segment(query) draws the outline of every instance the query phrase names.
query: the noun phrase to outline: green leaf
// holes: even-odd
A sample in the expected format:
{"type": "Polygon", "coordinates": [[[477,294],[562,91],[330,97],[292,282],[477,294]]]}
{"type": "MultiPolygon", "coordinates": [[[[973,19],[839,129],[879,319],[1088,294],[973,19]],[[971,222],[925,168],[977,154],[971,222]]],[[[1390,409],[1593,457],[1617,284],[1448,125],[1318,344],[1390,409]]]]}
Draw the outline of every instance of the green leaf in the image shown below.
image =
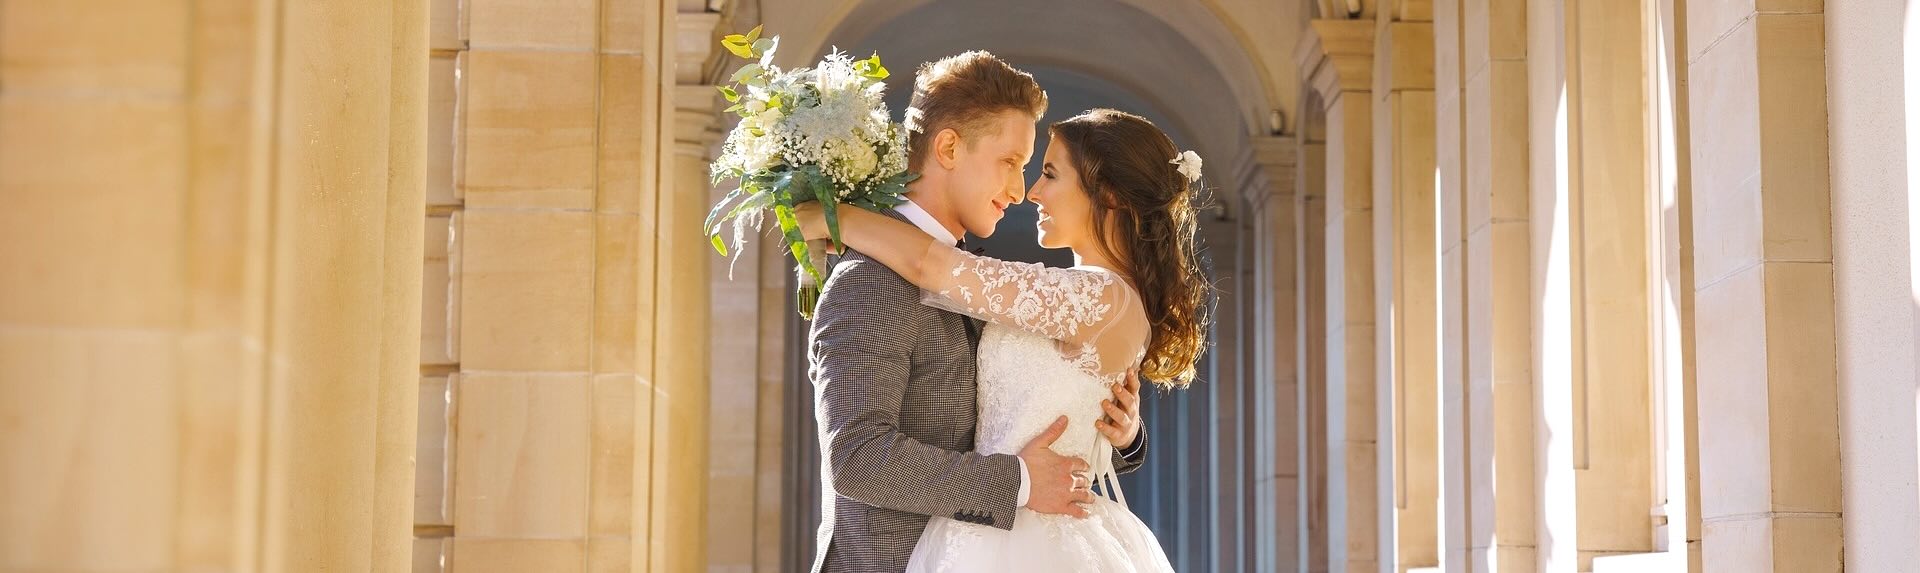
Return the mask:
{"type": "Polygon", "coordinates": [[[724,220],[731,220],[736,218],[747,211],[767,208],[772,205],[773,201],[771,195],[767,193],[754,193],[748,197],[721,218],[724,220]]]}
{"type": "Polygon", "coordinates": [[[723,110],[723,113],[731,113],[740,111],[744,110],[744,104],[735,104],[723,110]]]}
{"type": "Polygon", "coordinates": [[[712,245],[716,250],[720,256],[725,257],[729,255],[728,251],[720,234],[716,233],[710,236],[710,241],[712,245]]]}
{"type": "Polygon", "coordinates": [[[724,37],[721,42],[724,48],[735,55],[747,59],[756,59],[757,55],[753,54],[752,45],[754,40],[747,37],[735,34],[724,37]]]}
{"type": "Polygon", "coordinates": [[[745,193],[744,188],[736,188],[728,193],[722,200],[716,203],[703,223],[703,230],[708,233],[716,233],[718,224],[727,218],[719,216],[728,205],[741,198],[745,193]]]}
{"type": "Polygon", "coordinates": [[[756,40],[751,43],[751,49],[758,57],[777,47],[773,39],[767,38],[762,38],[756,40]]]}
{"type": "Polygon", "coordinates": [[[740,97],[736,90],[729,86],[717,86],[718,91],[722,94],[725,99],[731,103],[736,102],[740,99],[740,97]]]}
{"type": "Polygon", "coordinates": [[[831,244],[838,248],[844,244],[841,239],[840,226],[837,213],[835,196],[836,190],[830,185],[821,185],[816,187],[816,197],[822,206],[829,233],[831,244]]]}
{"type": "Polygon", "coordinates": [[[792,207],[785,205],[776,205],[773,209],[781,227],[782,233],[788,243],[789,249],[796,262],[807,271],[809,275],[818,280],[822,279],[820,269],[813,266],[808,256],[808,248],[799,227],[792,207]]]}
{"type": "Polygon", "coordinates": [[[764,172],[754,177],[754,182],[757,187],[766,191],[771,200],[778,204],[783,202],[782,197],[791,183],[792,173],[791,169],[766,173],[764,172]]]}
{"type": "Polygon", "coordinates": [[[881,63],[880,58],[876,52],[868,59],[856,63],[856,71],[866,77],[878,80],[883,80],[889,77],[890,73],[881,63]]]}
{"type": "Polygon", "coordinates": [[[747,83],[751,80],[756,79],[763,73],[764,69],[757,63],[750,63],[743,66],[732,75],[731,83],[747,83]]]}
{"type": "Polygon", "coordinates": [[[728,51],[739,57],[746,59],[757,59],[759,50],[755,48],[762,28],[757,27],[746,35],[734,34],[722,37],[721,43],[728,51]]]}

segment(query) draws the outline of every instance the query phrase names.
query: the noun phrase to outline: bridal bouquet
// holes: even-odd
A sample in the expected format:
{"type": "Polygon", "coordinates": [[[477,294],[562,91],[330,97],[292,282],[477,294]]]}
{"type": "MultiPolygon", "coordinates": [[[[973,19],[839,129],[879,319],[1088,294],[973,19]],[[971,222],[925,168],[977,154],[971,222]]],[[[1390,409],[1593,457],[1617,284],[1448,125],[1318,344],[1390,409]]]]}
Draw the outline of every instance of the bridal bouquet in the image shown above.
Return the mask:
{"type": "Polygon", "coordinates": [[[739,185],[716,204],[703,225],[715,249],[724,257],[730,252],[719,227],[724,223],[732,223],[732,248],[738,252],[749,228],[758,232],[770,211],[795,262],[800,285],[797,296],[801,316],[810,317],[821,286],[826,254],[806,245],[794,213],[795,206],[812,200],[821,203],[834,245],[840,244],[837,206],[850,205],[876,211],[903,203],[906,184],[918,177],[906,171],[907,130],[892,120],[882,98],[888,73],[877,55],[857,61],[836,50],[811,68],[783,70],[771,64],[779,37],[761,38],[758,26],[748,34],[726,36],[721,43],[730,52],[749,61],[719,90],[740,120],[727,136],[720,155],[710,166],[714,184],[736,179],[739,185]]]}

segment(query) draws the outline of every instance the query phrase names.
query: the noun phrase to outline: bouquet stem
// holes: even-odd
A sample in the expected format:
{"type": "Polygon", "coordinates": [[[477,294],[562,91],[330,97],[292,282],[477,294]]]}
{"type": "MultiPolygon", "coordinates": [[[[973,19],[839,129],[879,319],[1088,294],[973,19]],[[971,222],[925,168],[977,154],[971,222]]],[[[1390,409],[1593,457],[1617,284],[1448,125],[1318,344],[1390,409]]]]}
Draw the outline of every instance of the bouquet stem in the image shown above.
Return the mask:
{"type": "Polygon", "coordinates": [[[796,306],[802,318],[806,320],[813,320],[814,311],[823,289],[822,279],[830,270],[826,254],[827,246],[822,242],[810,242],[808,253],[808,261],[795,267],[797,283],[796,294],[796,306]]]}

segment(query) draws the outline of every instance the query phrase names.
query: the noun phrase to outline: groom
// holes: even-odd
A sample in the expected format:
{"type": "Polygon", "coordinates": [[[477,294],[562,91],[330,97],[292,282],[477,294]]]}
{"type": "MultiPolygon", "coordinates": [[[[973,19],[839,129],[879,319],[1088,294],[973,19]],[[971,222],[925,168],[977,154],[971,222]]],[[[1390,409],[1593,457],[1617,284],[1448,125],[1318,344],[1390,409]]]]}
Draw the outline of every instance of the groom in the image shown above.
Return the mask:
{"type": "MultiPolygon", "coordinates": [[[[920,304],[920,289],[878,263],[852,251],[833,270],[816,307],[810,338],[810,372],[815,388],[823,467],[823,518],[819,530],[814,572],[903,571],[930,515],[1011,530],[1020,506],[1039,512],[1085,517],[1081,504],[1092,502],[1087,463],[1047,448],[1066,429],[1064,416],[1015,456],[972,453],[977,412],[975,357],[981,325],[967,317],[920,304]]],[[[956,244],[967,231],[981,237],[992,235],[1007,206],[1024,201],[1024,168],[1033,153],[1037,122],[1046,109],[1046,95],[1031,77],[990,54],[976,50],[921,66],[907,117],[910,139],[909,169],[923,176],[909,186],[908,201],[887,214],[911,223],[937,239],[956,244]]],[[[1107,420],[1101,431],[1116,443],[1115,468],[1122,473],[1138,468],[1145,456],[1145,435],[1139,431],[1137,386],[1116,387],[1114,403],[1124,410],[1123,420],[1107,420]]]]}

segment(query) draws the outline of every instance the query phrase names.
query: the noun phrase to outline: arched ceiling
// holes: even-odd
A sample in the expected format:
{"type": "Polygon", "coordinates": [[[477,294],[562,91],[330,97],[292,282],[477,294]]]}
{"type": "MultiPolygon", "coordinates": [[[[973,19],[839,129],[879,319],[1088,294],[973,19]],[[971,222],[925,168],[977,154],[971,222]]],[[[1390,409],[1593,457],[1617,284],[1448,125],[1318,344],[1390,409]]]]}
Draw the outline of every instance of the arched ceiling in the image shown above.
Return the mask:
{"type": "Polygon", "coordinates": [[[1218,157],[1232,156],[1247,135],[1267,133],[1272,110],[1291,110],[1299,90],[1292,53],[1308,6],[1300,0],[946,0],[763,0],[757,7],[757,21],[770,23],[768,33],[783,36],[781,66],[801,65],[836,46],[853,53],[879,50],[903,80],[890,89],[908,89],[911,69],[907,65],[973,49],[987,49],[1019,65],[1071,69],[1128,89],[1174,118],[1202,149],[1218,157]]]}
{"type": "MultiPolygon", "coordinates": [[[[1207,182],[1220,206],[1236,203],[1245,162],[1252,159],[1250,137],[1299,129],[1292,113],[1302,92],[1294,54],[1316,0],[736,0],[732,10],[747,23],[766,23],[766,34],[783,38],[776,64],[787,67],[807,65],[834,47],[858,56],[878,51],[896,75],[887,84],[896,97],[910,91],[916,65],[973,49],[986,49],[1035,75],[1049,91],[1098,87],[1105,96],[1063,98],[1084,105],[1095,101],[1147,115],[1208,160],[1207,182]]],[[[904,105],[892,103],[896,115],[904,105]]]]}

